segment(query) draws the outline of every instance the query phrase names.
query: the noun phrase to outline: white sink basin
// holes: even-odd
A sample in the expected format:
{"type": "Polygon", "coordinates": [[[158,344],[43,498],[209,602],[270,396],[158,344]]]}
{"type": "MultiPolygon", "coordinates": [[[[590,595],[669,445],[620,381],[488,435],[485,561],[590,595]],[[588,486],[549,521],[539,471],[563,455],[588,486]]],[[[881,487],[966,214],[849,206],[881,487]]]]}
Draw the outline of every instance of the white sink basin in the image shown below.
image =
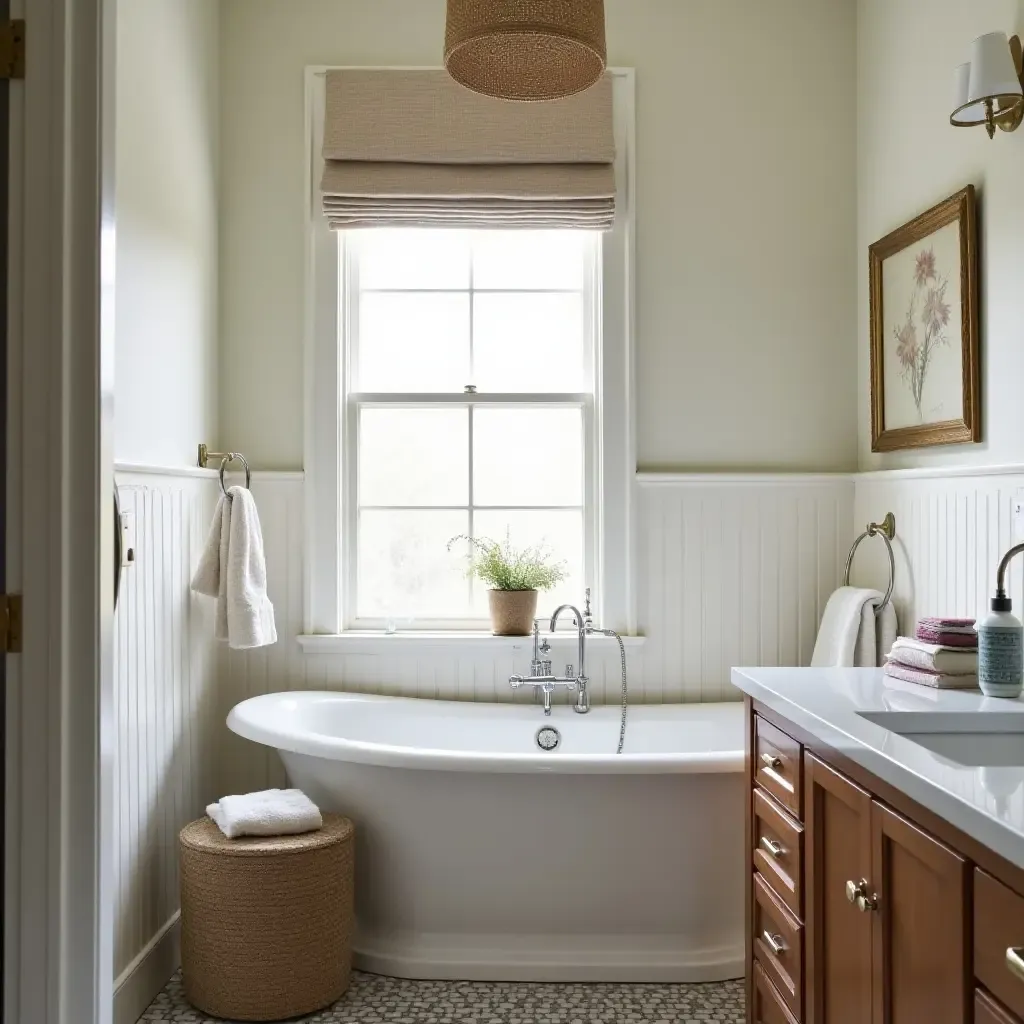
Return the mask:
{"type": "Polygon", "coordinates": [[[1024,714],[1016,712],[964,713],[936,712],[865,712],[857,712],[863,718],[964,766],[977,767],[1024,767],[1024,714]]]}

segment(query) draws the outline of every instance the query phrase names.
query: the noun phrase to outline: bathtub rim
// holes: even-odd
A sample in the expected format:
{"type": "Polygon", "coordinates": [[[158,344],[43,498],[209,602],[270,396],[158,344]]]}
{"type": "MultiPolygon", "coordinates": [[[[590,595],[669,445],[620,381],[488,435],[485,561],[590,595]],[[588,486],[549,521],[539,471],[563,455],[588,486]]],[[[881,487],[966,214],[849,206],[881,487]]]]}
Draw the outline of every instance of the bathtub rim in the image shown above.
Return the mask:
{"type": "MultiPolygon", "coordinates": [[[[410,697],[363,694],[340,691],[296,690],[257,695],[234,706],[227,717],[227,727],[238,736],[275,749],[329,760],[403,769],[513,774],[549,773],[554,774],[709,774],[742,772],[745,767],[744,704],[732,702],[634,706],[648,710],[661,706],[676,709],[719,709],[714,712],[735,735],[733,743],[699,751],[656,752],[616,755],[613,751],[603,754],[492,753],[484,751],[460,751],[365,742],[339,737],[329,737],[305,732],[278,721],[268,725],[266,712],[282,699],[339,698],[371,703],[428,703],[466,709],[468,703],[410,697]]],[[[518,705],[479,702],[468,705],[475,708],[510,709],[518,705]]],[[[555,709],[558,718],[573,714],[568,706],[555,709]]],[[[546,719],[538,713],[537,727],[557,719],[546,719]]],[[[618,706],[608,705],[603,709],[618,713],[618,706]]]]}

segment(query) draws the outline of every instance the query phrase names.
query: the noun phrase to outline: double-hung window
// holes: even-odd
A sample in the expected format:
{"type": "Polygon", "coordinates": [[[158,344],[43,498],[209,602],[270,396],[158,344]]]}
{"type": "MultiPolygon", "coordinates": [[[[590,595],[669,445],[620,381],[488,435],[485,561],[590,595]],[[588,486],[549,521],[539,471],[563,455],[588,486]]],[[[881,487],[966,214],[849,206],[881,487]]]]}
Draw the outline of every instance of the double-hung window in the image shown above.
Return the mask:
{"type": "Polygon", "coordinates": [[[341,342],[346,362],[342,457],[346,505],[343,600],[352,628],[481,628],[487,617],[486,589],[465,572],[473,538],[538,549],[565,567],[566,578],[545,602],[578,601],[595,573],[595,357],[600,329],[600,234],[581,231],[386,229],[341,232],[341,342]]]}
{"type": "MultiPolygon", "coordinates": [[[[632,309],[632,74],[614,72],[615,226],[610,226],[608,199],[596,197],[611,174],[597,166],[510,166],[501,189],[534,189],[532,212],[524,218],[502,198],[477,200],[465,220],[444,191],[450,172],[425,165],[372,163],[395,158],[372,117],[378,72],[340,71],[325,91],[323,69],[308,69],[307,84],[310,165],[306,422],[306,632],[316,634],[397,632],[487,630],[487,588],[466,575],[474,539],[540,549],[565,568],[565,580],[540,600],[540,614],[567,600],[580,605],[588,587],[601,624],[630,630],[630,503],[635,460],[630,413],[632,309]],[[386,223],[407,215],[407,175],[422,175],[441,205],[421,199],[408,227],[386,223]],[[547,195],[557,198],[557,215],[545,217],[547,195]],[[567,201],[559,190],[567,179],[578,189],[567,201]],[[440,208],[445,226],[428,226],[440,208]]],[[[400,72],[388,80],[415,106],[427,90],[434,98],[415,117],[429,120],[438,105],[458,105],[464,128],[466,96],[449,92],[443,78],[400,72]]],[[[500,152],[504,138],[485,114],[480,130],[500,152]]],[[[397,109],[388,111],[394,134],[405,132],[409,119],[397,109]]],[[[567,120],[547,140],[573,134],[567,120]]],[[[531,147],[528,129],[517,146],[531,147]]],[[[494,167],[481,169],[488,186],[494,167]]]]}

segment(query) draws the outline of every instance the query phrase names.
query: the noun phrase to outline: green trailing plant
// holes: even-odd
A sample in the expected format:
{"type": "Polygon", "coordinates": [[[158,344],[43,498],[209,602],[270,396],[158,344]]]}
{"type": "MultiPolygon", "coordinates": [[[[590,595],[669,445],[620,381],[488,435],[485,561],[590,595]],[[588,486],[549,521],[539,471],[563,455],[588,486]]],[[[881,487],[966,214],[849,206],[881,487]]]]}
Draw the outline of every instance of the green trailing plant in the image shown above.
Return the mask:
{"type": "Polygon", "coordinates": [[[471,546],[470,563],[467,571],[469,576],[477,579],[497,591],[518,591],[549,590],[566,578],[566,571],[564,562],[554,562],[548,549],[541,545],[517,549],[511,543],[508,534],[503,544],[488,538],[477,538],[461,535],[449,540],[448,551],[459,541],[468,541],[471,546]]]}

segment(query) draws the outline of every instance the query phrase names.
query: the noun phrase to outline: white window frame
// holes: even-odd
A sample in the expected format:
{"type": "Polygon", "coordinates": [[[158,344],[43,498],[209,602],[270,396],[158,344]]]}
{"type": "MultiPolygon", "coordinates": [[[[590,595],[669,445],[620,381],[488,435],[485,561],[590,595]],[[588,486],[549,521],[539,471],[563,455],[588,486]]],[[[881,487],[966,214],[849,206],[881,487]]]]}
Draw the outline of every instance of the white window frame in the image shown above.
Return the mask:
{"type": "MultiPolygon", "coordinates": [[[[585,397],[585,413],[594,417],[586,476],[591,488],[586,501],[585,528],[587,576],[592,581],[594,616],[601,625],[631,634],[636,631],[633,568],[635,539],[632,527],[636,463],[634,413],[635,366],[634,231],[635,76],[632,69],[612,68],[618,195],[615,227],[602,237],[599,300],[601,307],[594,358],[594,392],[585,397]]],[[[342,247],[322,216],[319,186],[323,168],[322,145],[326,65],[306,68],[306,171],[305,490],[305,587],[304,634],[318,636],[345,635],[347,593],[344,559],[355,556],[351,544],[354,525],[354,466],[343,467],[346,388],[341,299],[342,247]]],[[[477,405],[491,403],[496,396],[472,396],[477,405]]],[[[366,638],[364,629],[347,634],[366,638]]],[[[452,623],[452,631],[469,624],[452,623]]]]}

